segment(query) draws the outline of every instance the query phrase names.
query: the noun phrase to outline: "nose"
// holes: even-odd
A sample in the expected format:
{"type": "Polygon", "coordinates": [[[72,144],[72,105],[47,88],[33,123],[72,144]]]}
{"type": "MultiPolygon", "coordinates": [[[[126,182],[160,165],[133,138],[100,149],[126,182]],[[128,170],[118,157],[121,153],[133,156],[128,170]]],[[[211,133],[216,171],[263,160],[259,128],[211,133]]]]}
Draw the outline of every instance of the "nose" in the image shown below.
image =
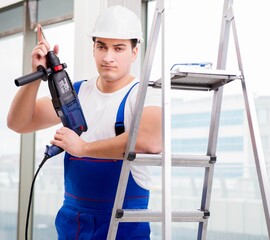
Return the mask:
{"type": "Polygon", "coordinates": [[[103,60],[105,62],[109,62],[107,63],[112,62],[114,61],[114,54],[112,50],[108,49],[105,54],[104,53],[103,60]]]}

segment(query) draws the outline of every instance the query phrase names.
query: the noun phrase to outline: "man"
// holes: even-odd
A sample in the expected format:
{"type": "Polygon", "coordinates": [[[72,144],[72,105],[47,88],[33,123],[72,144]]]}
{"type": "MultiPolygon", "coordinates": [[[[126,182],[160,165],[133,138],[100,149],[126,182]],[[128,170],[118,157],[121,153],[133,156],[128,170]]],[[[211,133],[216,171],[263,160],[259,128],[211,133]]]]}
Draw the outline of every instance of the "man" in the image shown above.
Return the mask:
{"type": "MultiPolygon", "coordinates": [[[[105,10],[97,19],[94,30],[91,34],[93,41],[93,53],[99,75],[81,84],[78,95],[88,126],[88,131],[83,133],[80,137],[70,129],[63,127],[57,130],[51,143],[62,148],[66,151],[64,164],[65,174],[65,194],[64,203],[56,218],[56,226],[59,239],[106,239],[116,191],[122,163],[123,156],[126,147],[130,125],[135,113],[134,108],[138,90],[138,80],[130,74],[130,69],[138,54],[137,42],[142,42],[141,23],[137,16],[129,10],[121,6],[114,6],[105,10]],[[116,133],[115,124],[118,114],[119,106],[125,97],[124,118],[125,132],[116,133]]],[[[36,81],[20,88],[13,101],[8,116],[8,126],[17,132],[22,133],[30,132],[49,127],[60,123],[50,99],[46,97],[36,99],[40,81],[36,81]]],[[[137,137],[135,151],[142,153],[159,153],[161,149],[161,112],[160,103],[150,91],[145,102],[137,137]]],[[[148,208],[150,177],[146,167],[132,166],[124,202],[124,208],[148,208]]],[[[149,239],[150,232],[149,223],[121,223],[118,228],[117,239],[149,239]]],[[[50,48],[49,44],[42,36],[40,26],[38,26],[38,43],[32,53],[32,67],[35,72],[38,65],[46,66],[46,55],[50,48]]],[[[56,44],[54,51],[58,54],[59,48],[56,44]]]]}

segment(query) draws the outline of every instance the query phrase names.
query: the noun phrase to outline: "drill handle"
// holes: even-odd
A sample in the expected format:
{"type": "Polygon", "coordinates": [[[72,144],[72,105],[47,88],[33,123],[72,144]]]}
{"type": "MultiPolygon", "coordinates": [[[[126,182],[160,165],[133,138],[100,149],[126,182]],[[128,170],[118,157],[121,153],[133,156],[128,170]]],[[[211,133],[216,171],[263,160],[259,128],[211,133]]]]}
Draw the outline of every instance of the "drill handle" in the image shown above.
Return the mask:
{"type": "Polygon", "coordinates": [[[14,80],[16,86],[22,86],[37,80],[40,79],[44,80],[45,81],[47,80],[47,76],[50,72],[52,70],[48,69],[47,70],[41,65],[40,64],[37,68],[37,71],[23,76],[18,78],[14,80]]]}

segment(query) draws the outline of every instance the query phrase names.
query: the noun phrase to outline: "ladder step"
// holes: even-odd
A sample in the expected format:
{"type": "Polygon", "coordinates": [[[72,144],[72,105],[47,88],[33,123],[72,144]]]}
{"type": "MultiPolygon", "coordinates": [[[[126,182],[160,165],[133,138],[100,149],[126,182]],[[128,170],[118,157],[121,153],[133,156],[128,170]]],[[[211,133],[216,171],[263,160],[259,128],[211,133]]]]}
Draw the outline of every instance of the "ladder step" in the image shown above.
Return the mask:
{"type": "MultiPolygon", "coordinates": [[[[240,71],[234,72],[230,72],[223,70],[198,69],[186,71],[181,71],[179,68],[179,71],[171,71],[171,87],[175,89],[192,90],[208,91],[216,89],[234,80],[239,79],[244,79],[241,75],[240,71]]],[[[148,84],[153,87],[160,88],[162,84],[161,78],[156,81],[148,84]]]]}
{"type": "MultiPolygon", "coordinates": [[[[172,154],[171,156],[172,162],[172,166],[176,166],[197,167],[211,167],[216,161],[216,156],[211,156],[201,155],[203,156],[197,155],[190,155],[172,154]]],[[[132,164],[136,165],[147,166],[162,166],[162,154],[136,154],[136,158],[133,160],[132,164]]]]}
{"type": "MultiPolygon", "coordinates": [[[[121,222],[162,222],[163,220],[162,210],[140,209],[118,209],[116,213],[116,221],[121,222]]],[[[193,211],[173,210],[172,213],[172,222],[205,222],[210,215],[210,212],[208,211],[197,210],[193,211]]]]}

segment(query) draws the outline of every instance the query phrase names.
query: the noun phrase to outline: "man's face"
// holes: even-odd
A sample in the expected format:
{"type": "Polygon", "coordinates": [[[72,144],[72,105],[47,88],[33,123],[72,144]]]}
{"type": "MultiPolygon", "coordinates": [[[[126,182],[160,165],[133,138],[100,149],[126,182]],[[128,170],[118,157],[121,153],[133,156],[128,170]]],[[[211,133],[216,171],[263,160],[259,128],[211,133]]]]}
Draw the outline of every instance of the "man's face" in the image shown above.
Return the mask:
{"type": "Polygon", "coordinates": [[[93,52],[98,72],[103,79],[107,81],[115,81],[120,79],[124,77],[129,74],[131,65],[136,58],[138,51],[137,47],[132,49],[130,40],[112,39],[100,38],[96,38],[93,48],[93,52]]]}

